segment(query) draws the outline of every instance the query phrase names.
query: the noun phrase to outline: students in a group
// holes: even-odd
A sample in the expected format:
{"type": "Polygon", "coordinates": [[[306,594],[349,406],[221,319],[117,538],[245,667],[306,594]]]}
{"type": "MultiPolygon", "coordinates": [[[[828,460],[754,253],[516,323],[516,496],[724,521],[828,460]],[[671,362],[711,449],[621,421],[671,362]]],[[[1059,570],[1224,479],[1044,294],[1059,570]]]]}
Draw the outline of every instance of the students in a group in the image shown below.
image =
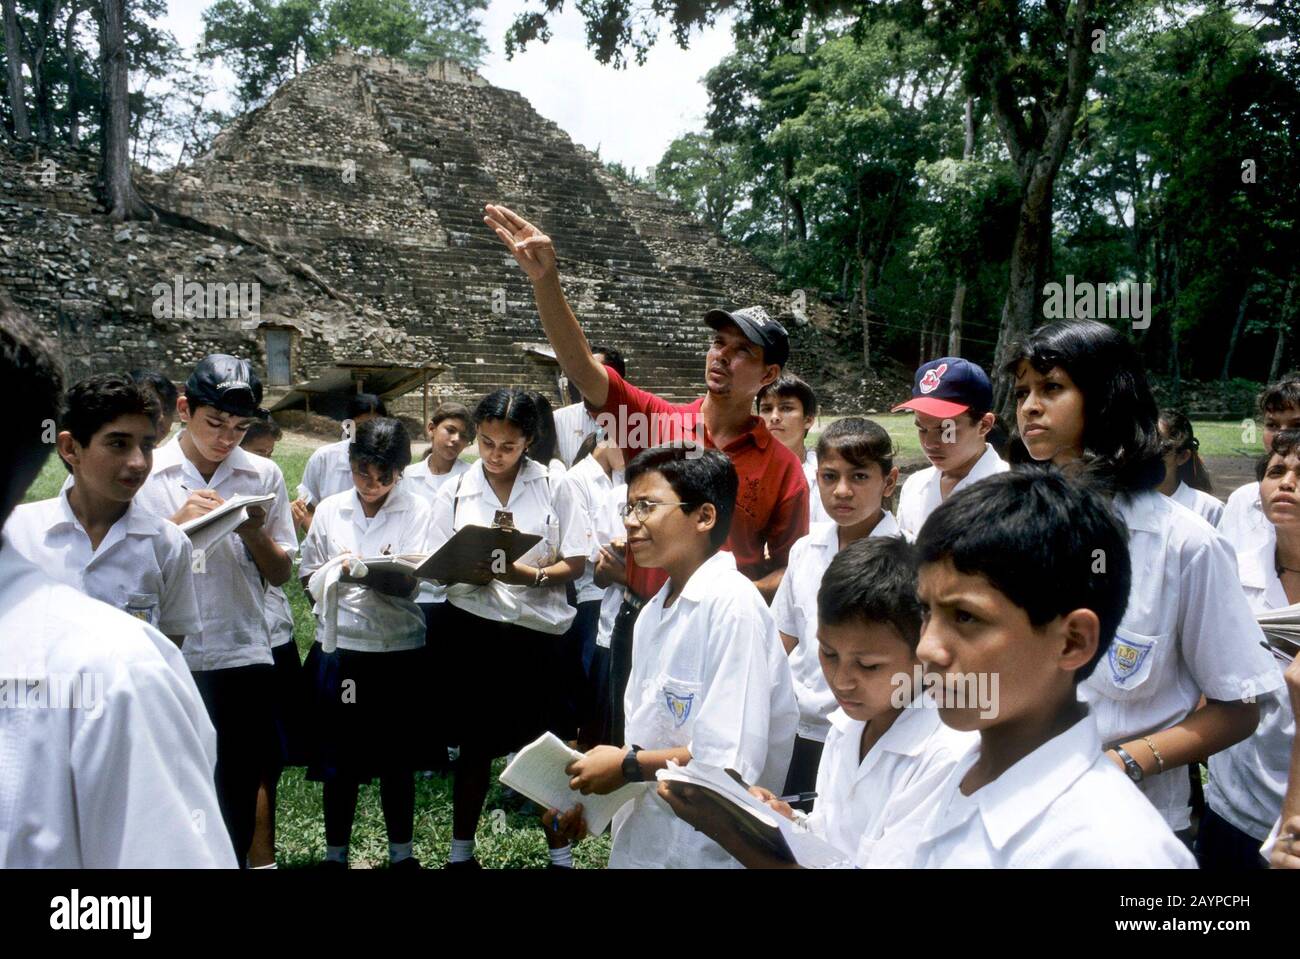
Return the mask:
{"type": "Polygon", "coordinates": [[[991,409],[993,398],[991,382],[981,367],[962,358],[944,357],[922,365],[916,370],[911,399],[894,407],[893,412],[912,410],[922,451],[931,465],[909,476],[904,482],[899,499],[897,519],[904,536],[914,541],[929,514],[949,496],[987,476],[1006,471],[1009,467],[986,440],[996,423],[991,409]]]}
{"type": "Polygon", "coordinates": [[[815,490],[830,521],[813,524],[808,535],[800,539],[791,551],[788,569],[772,605],[772,613],[787,653],[800,711],[798,730],[784,794],[813,791],[823,745],[831,731],[830,716],[835,707],[835,695],[827,685],[819,658],[818,629],[818,593],[824,572],[838,552],[860,538],[898,536],[899,527],[885,505],[896,486],[898,471],[893,462],[893,443],[886,430],[870,420],[852,417],[834,421],[820,436],[816,453],[815,490]]]}
{"type": "Polygon", "coordinates": [[[1171,410],[1162,410],[1159,415],[1159,428],[1164,469],[1164,478],[1157,488],[1160,492],[1198,514],[1212,526],[1217,526],[1223,511],[1223,504],[1212,494],[1212,481],[1199,455],[1199,442],[1195,436],[1191,423],[1184,414],[1171,410]]]}
{"type": "MultiPolygon", "coordinates": [[[[269,632],[274,669],[273,712],[277,748],[268,752],[259,785],[254,833],[248,859],[251,868],[275,868],[275,820],[277,788],[284,766],[305,766],[303,715],[305,704],[303,693],[304,678],[298,648],[294,640],[294,622],[288,598],[281,586],[267,585],[265,600],[265,614],[269,632]]],[[[240,445],[247,452],[270,459],[283,432],[275,421],[268,417],[251,422],[240,445]]]]}
{"type": "MultiPolygon", "coordinates": [[[[538,435],[541,412],[530,394],[518,389],[501,389],[483,398],[473,414],[480,458],[462,476],[444,485],[433,507],[431,549],[437,549],[465,525],[493,526],[505,511],[516,530],[542,536],[542,540],[515,563],[501,570],[488,562],[465,573],[466,582],[450,586],[440,651],[447,689],[441,698],[448,711],[450,740],[461,748],[454,767],[451,867],[476,869],[475,834],[489,785],[492,759],[518,749],[547,730],[553,700],[550,679],[556,672],[557,653],[576,612],[566,599],[566,583],[582,574],[588,550],[585,521],[565,483],[552,481],[546,468],[525,454],[538,435]]],[[[558,865],[571,864],[568,848],[556,848],[551,859],[558,865]]]]}
{"type": "MultiPolygon", "coordinates": [[[[598,425],[578,390],[571,384],[567,384],[570,404],[555,411],[553,419],[556,435],[557,457],[568,467],[577,462],[577,453],[585,438],[598,430],[598,425]]],[[[626,367],[624,358],[618,349],[604,344],[592,344],[591,349],[592,356],[596,361],[613,369],[622,377],[626,378],[626,367]]]]}
{"type": "MultiPolygon", "coordinates": [[[[1300,429],[1300,373],[1290,373],[1277,382],[1267,385],[1258,397],[1258,412],[1262,427],[1261,437],[1265,456],[1271,450],[1274,434],[1285,429],[1300,429]]],[[[1242,485],[1229,496],[1217,526],[1221,532],[1235,542],[1247,540],[1265,524],[1260,497],[1259,482],[1242,485]]]]}
{"type": "Polygon", "coordinates": [[[175,440],[155,450],[152,472],[136,498],[147,511],[178,524],[201,517],[237,494],[275,496],[269,506],[247,506],[248,519],[233,532],[208,545],[194,578],[203,628],[187,636],[183,651],[217,731],[218,756],[216,778],[222,812],[241,864],[250,849],[260,777],[268,750],[275,749],[272,712],[274,671],[265,607],[265,585],[283,585],[292,573],[292,558],[297,548],[283,476],[277,464],[238,448],[252,421],[260,417],[261,383],[246,360],[215,353],[200,361],[187,381],[177,408],[185,427],[175,440]]]}
{"type": "MultiPolygon", "coordinates": [[[[413,855],[414,773],[430,731],[424,715],[430,704],[422,683],[426,622],[415,601],[419,585],[414,577],[386,571],[371,571],[363,578],[341,577],[337,594],[337,649],[326,653],[322,644],[330,612],[317,602],[317,637],[304,666],[311,688],[314,743],[307,778],[322,782],[327,867],[346,868],[360,785],[378,778],[392,868],[420,868],[413,855]]],[[[407,429],[396,419],[380,417],[363,421],[348,448],[353,488],[327,497],[317,507],[311,528],[303,542],[299,574],[306,589],[334,558],[350,553],[359,558],[427,551],[430,544],[429,509],[425,502],[407,491],[401,474],[412,458],[407,429]]]]}
{"type": "MultiPolygon", "coordinates": [[[[1265,863],[1258,850],[1282,808],[1295,729],[1287,691],[1281,687],[1259,695],[1260,721],[1255,734],[1209,758],[1209,783],[1205,791],[1207,808],[1199,824],[1195,850],[1203,868],[1262,868],[1265,863]]],[[[1264,523],[1253,536],[1243,541],[1228,538],[1235,550],[1240,581],[1250,606],[1256,613],[1300,603],[1300,430],[1275,433],[1270,453],[1260,463],[1258,474],[1264,523]]],[[[1283,668],[1275,663],[1280,677],[1283,668]]]]}
{"type": "Polygon", "coordinates": [[[783,373],[778,379],[762,388],[756,396],[756,410],[774,437],[791,451],[800,462],[809,488],[810,524],[830,521],[817,492],[817,454],[806,447],[807,436],[815,423],[818,406],[816,394],[806,382],[794,374],[783,373]]]}
{"type": "Polygon", "coordinates": [[[158,400],[160,409],[157,446],[163,444],[170,435],[177,413],[176,404],[179,394],[177,388],[170,378],[155,370],[138,369],[129,371],[130,379],[152,391],[158,400]]]}
{"type": "MultiPolygon", "coordinates": [[[[830,715],[830,727],[816,780],[817,806],[804,822],[808,830],[838,850],[845,865],[881,837],[894,821],[909,813],[914,799],[937,787],[977,737],[948,727],[913,678],[923,669],[916,653],[922,626],[922,610],[917,598],[915,552],[901,536],[868,538],[845,546],[828,565],[817,596],[818,616],[817,642],[825,681],[839,706],[830,715]]],[[[660,793],[677,814],[718,842],[741,863],[753,869],[783,865],[749,843],[729,819],[713,814],[714,804],[695,802],[691,788],[674,784],[660,793]]],[[[792,808],[769,791],[754,786],[751,791],[784,817],[795,818],[792,808]]]]}
{"type": "MultiPolygon", "coordinates": [[[[561,368],[629,459],[646,448],[669,441],[692,440],[727,453],[738,473],[740,492],[728,544],[741,573],[754,581],[765,598],[771,600],[785,571],[790,547],[807,532],[809,489],[798,459],[773,438],[753,409],[758,390],[778,377],[790,354],[788,332],[759,306],[730,311],[715,308],[703,320],[715,332],[704,359],[707,395],[689,404],[673,404],[626,382],[620,374],[593,360],[585,335],[562,293],[553,241],[540,230],[503,206],[487,205],[484,220],[506,246],[532,282],[541,321],[561,368]]],[[[627,556],[625,600],[616,617],[611,638],[610,669],[613,738],[621,741],[624,719],[620,708],[631,662],[632,628],[642,606],[665,583],[663,571],[640,568],[634,556],[627,556]]]]}
{"type": "MultiPolygon", "coordinates": [[[[0,780],[0,868],[177,868],[234,867],[236,858],[221,822],[213,781],[216,738],[193,681],[176,646],[153,627],[53,579],[13,548],[6,531],[0,538],[0,677],[45,676],[44,689],[10,690],[11,700],[33,694],[32,708],[8,710],[1,735],[4,770],[0,780]]],[[[44,435],[59,416],[62,381],[52,344],[0,292],[0,379],[8,389],[6,441],[0,445],[0,524],[6,520],[39,474],[51,448],[44,435]]]]}
{"type": "MultiPolygon", "coordinates": [[[[737,571],[734,555],[722,549],[736,504],[737,473],[725,454],[690,443],[676,443],[642,452],[627,465],[628,497],[624,519],[630,551],[645,568],[663,568],[670,578],[642,611],[635,628],[632,671],[626,694],[626,747],[598,745],[568,767],[572,788],[585,794],[610,792],[627,782],[649,781],[670,762],[697,762],[735,771],[748,783],[776,790],[786,778],[798,713],[788,667],[772,617],[753,583],[737,571]]],[[[678,818],[652,790],[627,803],[614,817],[610,868],[724,868],[738,865],[725,850],[678,818]]],[[[585,827],[580,806],[559,817],[559,828],[567,835],[580,835],[585,827]]],[[[544,821],[554,824],[557,811],[549,809],[544,821]]]]}
{"type": "Polygon", "coordinates": [[[1079,695],[1079,685],[1103,668],[1130,594],[1130,561],[1123,528],[1099,495],[1056,474],[1033,471],[992,476],[951,497],[932,513],[918,536],[918,593],[925,615],[918,652],[943,722],[954,729],[979,731],[979,739],[938,786],[906,797],[909,810],[876,840],[860,848],[857,865],[872,868],[1127,868],[1195,866],[1191,854],[1102,749],[1106,738],[1091,707],[1079,695]],[[987,678],[989,697],[970,695],[987,678]]]}
{"type": "Polygon", "coordinates": [[[623,530],[619,509],[623,502],[615,499],[615,490],[624,487],[622,452],[615,443],[597,431],[584,441],[565,477],[577,506],[589,518],[586,526],[589,536],[587,562],[575,585],[577,612],[566,638],[565,658],[578,664],[577,676],[583,681],[573,697],[578,713],[580,740],[589,745],[601,744],[608,735],[607,696],[602,688],[608,685],[608,650],[597,646],[600,620],[607,590],[622,594],[618,584],[602,575],[598,581],[597,570],[604,556],[607,565],[614,556],[621,559],[623,530]]]}
{"type": "Polygon", "coordinates": [[[73,482],[53,498],[16,507],[3,530],[9,544],[52,577],[154,626],[180,647],[186,636],[201,629],[190,540],[173,524],[135,503],[135,496],[150,474],[158,432],[158,404],[152,391],[119,374],[97,374],[74,385],[66,395],[56,443],[59,454],[73,482]]]}
{"type": "MultiPolygon", "coordinates": [[[[1262,635],[1240,588],[1232,549],[1203,520],[1155,491],[1164,473],[1157,423],[1157,409],[1136,351],[1118,331],[1097,321],[1052,322],[1029,334],[1005,369],[1013,379],[1019,437],[1012,445],[1012,460],[1050,463],[1112,495],[1112,507],[1128,530],[1133,575],[1126,613],[1104,661],[1080,686],[1082,697],[1091,705],[1110,759],[1137,783],[1175,831],[1189,829],[1189,779],[1185,764],[1213,755],[1252,734],[1259,718],[1258,698],[1281,684],[1269,653],[1261,647],[1262,635]]],[[[1109,564],[1108,555],[1097,555],[1093,562],[1109,564]]]]}
{"type": "Polygon", "coordinates": [[[348,451],[357,428],[367,420],[388,415],[385,404],[379,396],[367,393],[357,393],[348,398],[345,418],[343,422],[344,438],[336,442],[326,444],[313,451],[306,464],[298,488],[298,497],[293,503],[293,517],[298,528],[304,532],[309,529],[316,506],[327,497],[352,488],[352,476],[348,458],[348,451]]]}

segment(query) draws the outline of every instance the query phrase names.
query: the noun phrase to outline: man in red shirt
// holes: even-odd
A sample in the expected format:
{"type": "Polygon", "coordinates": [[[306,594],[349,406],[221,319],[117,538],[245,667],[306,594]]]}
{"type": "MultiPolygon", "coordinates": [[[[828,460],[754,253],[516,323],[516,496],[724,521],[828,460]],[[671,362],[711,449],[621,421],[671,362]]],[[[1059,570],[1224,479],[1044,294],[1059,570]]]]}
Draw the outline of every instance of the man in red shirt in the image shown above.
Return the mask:
{"type": "MultiPolygon", "coordinates": [[[[592,357],[585,335],[563,295],[552,241],[540,230],[503,206],[487,205],[484,221],[494,230],[532,281],[542,325],[565,374],[629,458],[644,449],[673,440],[694,439],[727,453],[738,473],[739,485],[735,514],[726,547],[734,553],[739,570],[751,579],[770,603],[783,576],[791,546],[808,531],[808,487],[798,459],[770,434],[762,420],[753,414],[757,392],[778,377],[789,353],[787,331],[757,306],[738,311],[710,310],[704,321],[716,331],[705,360],[706,395],[690,404],[676,405],[635,387],[592,357]]],[[[630,637],[631,617],[667,580],[662,570],[638,570],[629,556],[627,566],[628,600],[616,626],[615,643],[623,631],[630,637]]],[[[617,677],[621,666],[630,665],[630,650],[611,649],[611,672],[617,677]]],[[[614,709],[621,713],[622,687],[615,679],[614,709]]]]}

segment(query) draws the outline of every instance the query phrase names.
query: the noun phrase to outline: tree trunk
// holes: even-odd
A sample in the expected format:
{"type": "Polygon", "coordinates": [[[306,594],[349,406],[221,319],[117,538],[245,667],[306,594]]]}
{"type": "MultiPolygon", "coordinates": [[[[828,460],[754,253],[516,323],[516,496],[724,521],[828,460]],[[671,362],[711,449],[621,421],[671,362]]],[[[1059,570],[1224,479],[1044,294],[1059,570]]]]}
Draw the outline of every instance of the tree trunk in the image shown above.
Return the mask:
{"type": "MultiPolygon", "coordinates": [[[[990,83],[990,107],[1021,181],[1021,206],[1011,255],[1009,280],[995,352],[995,370],[1005,366],[1016,343],[1029,331],[1035,318],[1039,297],[1051,258],[1053,190],[1056,176],[1064,160],[1090,79],[1091,28],[1097,25],[1092,21],[1092,0],[1075,0],[1070,21],[1061,23],[1067,33],[1066,66],[1062,85],[1036,105],[1043,122],[1026,126],[1018,94],[1008,74],[994,74],[990,83]],[[1039,136],[1033,130],[1041,126],[1045,129],[1039,136]]],[[[1014,412],[1009,379],[1000,375],[995,381],[994,409],[1010,421],[1014,412]]],[[[1019,56],[1017,37],[1004,40],[1009,56],[1019,56]]]]}
{"type": "Polygon", "coordinates": [[[789,182],[793,174],[793,158],[787,154],[783,159],[783,181],[784,193],[788,197],[789,207],[794,219],[795,232],[799,241],[807,241],[807,221],[806,212],[803,202],[796,192],[790,191],[789,182]]]}
{"type": "Polygon", "coordinates": [[[1220,377],[1221,381],[1226,382],[1229,377],[1230,365],[1242,331],[1252,288],[1248,283],[1242,294],[1239,304],[1235,321],[1225,355],[1220,377]]]}
{"type": "Polygon", "coordinates": [[[868,304],[868,279],[874,266],[865,256],[860,262],[859,289],[859,307],[861,311],[861,321],[863,337],[863,347],[864,367],[866,375],[870,378],[871,372],[870,323],[869,318],[871,314],[868,304]]]}
{"type": "Polygon", "coordinates": [[[64,33],[64,55],[68,76],[68,108],[69,121],[67,141],[72,146],[78,146],[80,139],[80,97],[79,77],[80,67],[75,37],[77,22],[81,9],[79,0],[74,0],[69,10],[64,33]]]}
{"type": "Polygon", "coordinates": [[[9,98],[14,127],[14,135],[17,140],[29,140],[31,135],[25,100],[25,83],[22,71],[22,60],[16,9],[16,0],[1,0],[3,9],[4,33],[9,98]]]}
{"type": "MultiPolygon", "coordinates": [[[[958,275],[950,308],[948,343],[948,355],[956,357],[961,356],[961,340],[965,298],[967,290],[965,275],[967,265],[959,260],[957,267],[958,275]]],[[[973,159],[975,147],[974,97],[967,95],[965,103],[963,122],[964,129],[963,162],[969,162],[973,159]]]]}
{"type": "Polygon", "coordinates": [[[101,58],[104,88],[105,116],[103,136],[103,174],[110,219],[116,222],[149,217],[149,211],[135,190],[130,163],[129,148],[128,60],[124,36],[125,8],[127,0],[103,0],[103,40],[101,58]]]}
{"type": "Polygon", "coordinates": [[[1281,317],[1282,321],[1277,330],[1277,337],[1267,382],[1276,382],[1279,377],[1285,353],[1285,343],[1286,333],[1291,320],[1291,311],[1296,283],[1294,276],[1288,283],[1284,300],[1281,317]]]}

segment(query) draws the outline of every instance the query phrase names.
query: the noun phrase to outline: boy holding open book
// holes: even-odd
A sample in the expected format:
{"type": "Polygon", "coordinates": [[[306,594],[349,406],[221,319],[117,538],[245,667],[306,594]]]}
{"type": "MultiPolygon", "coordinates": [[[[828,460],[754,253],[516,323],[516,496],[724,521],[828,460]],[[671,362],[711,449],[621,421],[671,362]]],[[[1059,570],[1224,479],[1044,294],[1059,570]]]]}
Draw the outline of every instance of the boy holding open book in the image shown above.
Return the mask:
{"type": "MultiPolygon", "coordinates": [[[[726,454],[687,442],[658,447],[640,453],[627,466],[628,501],[623,511],[628,548],[641,567],[665,569],[670,579],[644,608],[635,626],[631,674],[625,696],[627,746],[597,746],[568,766],[571,788],[584,793],[610,793],[629,782],[648,781],[671,762],[681,765],[694,761],[736,771],[748,782],[779,790],[788,770],[798,715],[789,669],[772,617],[755,585],[737,571],[734,557],[721,549],[729,530],[739,480],[726,454]]],[[[623,806],[614,819],[610,868],[735,868],[738,864],[725,850],[676,818],[666,803],[650,790],[623,806]]],[[[580,806],[559,817],[559,831],[579,836],[584,830],[580,806]]],[[[552,809],[544,821],[554,823],[557,814],[552,809]]]]}

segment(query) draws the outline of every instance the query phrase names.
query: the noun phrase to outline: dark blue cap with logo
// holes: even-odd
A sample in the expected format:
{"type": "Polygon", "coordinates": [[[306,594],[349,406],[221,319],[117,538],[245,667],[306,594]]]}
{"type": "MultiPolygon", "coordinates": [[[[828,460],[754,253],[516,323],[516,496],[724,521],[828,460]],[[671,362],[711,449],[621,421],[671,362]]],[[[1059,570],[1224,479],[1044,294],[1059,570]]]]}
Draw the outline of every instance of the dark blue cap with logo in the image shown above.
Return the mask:
{"type": "Polygon", "coordinates": [[[263,386],[248,361],[227,354],[210,354],[198,363],[186,383],[185,392],[191,409],[198,405],[211,406],[221,411],[242,417],[262,416],[264,412],[259,407],[263,394],[263,386]]]}
{"type": "Polygon", "coordinates": [[[910,410],[941,418],[947,418],[972,410],[982,414],[991,410],[993,399],[992,387],[988,376],[980,366],[958,357],[943,357],[925,364],[916,370],[911,399],[894,407],[892,411],[910,410]]]}

